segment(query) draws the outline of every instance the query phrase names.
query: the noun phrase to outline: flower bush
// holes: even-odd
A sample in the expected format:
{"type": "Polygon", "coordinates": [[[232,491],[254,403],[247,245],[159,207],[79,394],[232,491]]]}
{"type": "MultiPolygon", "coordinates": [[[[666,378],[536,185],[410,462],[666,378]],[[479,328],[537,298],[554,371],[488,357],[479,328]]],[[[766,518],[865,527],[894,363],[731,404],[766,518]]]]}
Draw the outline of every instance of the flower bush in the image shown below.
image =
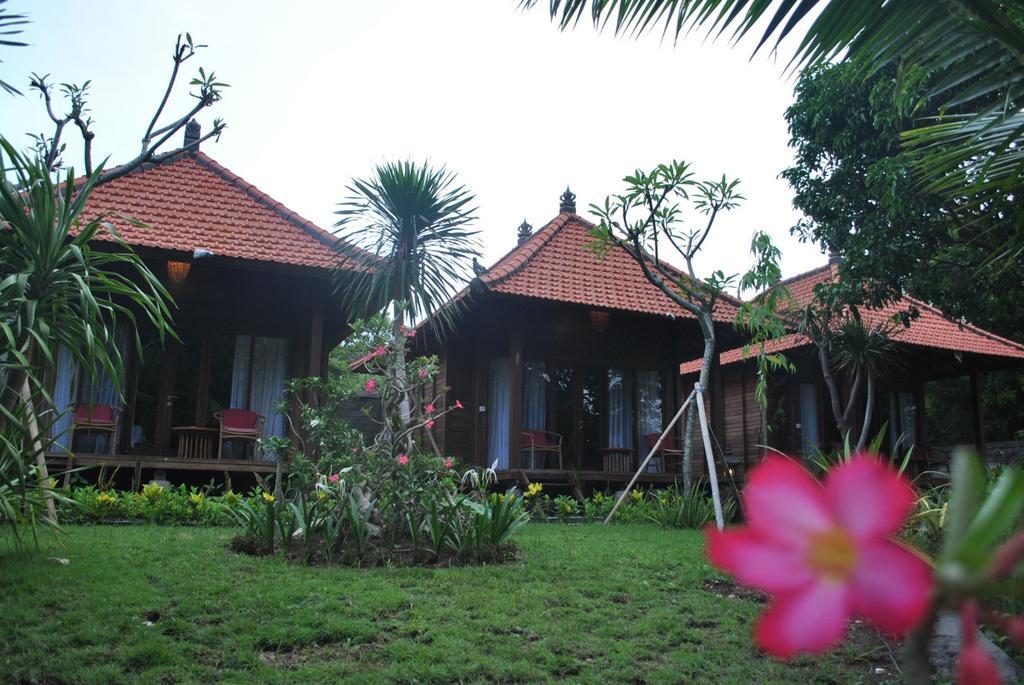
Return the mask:
{"type": "Polygon", "coordinates": [[[395,339],[381,329],[374,331],[359,328],[354,335],[377,338],[367,342],[371,352],[364,357],[365,371],[373,377],[361,386],[379,400],[379,411],[369,413],[380,429],[371,442],[338,418],[339,410],[359,386],[342,377],[323,383],[316,379],[300,379],[289,384],[291,398],[299,405],[293,452],[284,456],[288,474],[261,503],[246,502],[233,513],[244,532],[232,543],[236,549],[259,554],[281,553],[304,562],[330,562],[356,565],[395,564],[441,564],[499,562],[514,552],[510,539],[527,519],[522,498],[511,495],[493,498],[494,472],[470,469],[459,475],[456,460],[439,452],[431,431],[446,414],[463,409],[460,402],[447,402],[444,393],[432,392],[438,366],[434,357],[405,361],[403,349],[411,335],[395,339]],[[314,388],[320,400],[315,405],[302,400],[314,388]]]}
{"type": "Polygon", "coordinates": [[[220,495],[213,495],[211,488],[199,488],[183,485],[167,488],[154,482],[145,485],[140,492],[102,489],[96,486],[83,486],[62,490],[59,511],[61,520],[70,523],[84,524],[122,522],[139,522],[184,525],[231,525],[234,519],[231,513],[247,498],[230,490],[220,495]]]}

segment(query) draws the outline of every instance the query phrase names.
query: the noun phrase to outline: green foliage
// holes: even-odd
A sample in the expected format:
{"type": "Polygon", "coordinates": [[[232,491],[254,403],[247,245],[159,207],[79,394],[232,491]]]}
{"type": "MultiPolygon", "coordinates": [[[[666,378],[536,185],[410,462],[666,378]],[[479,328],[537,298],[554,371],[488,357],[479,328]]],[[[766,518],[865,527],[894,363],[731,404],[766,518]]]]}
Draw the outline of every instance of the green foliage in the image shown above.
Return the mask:
{"type": "Polygon", "coordinates": [[[301,421],[296,445],[279,445],[278,454],[292,447],[289,474],[264,504],[240,507],[236,517],[242,531],[233,544],[237,550],[265,554],[279,553],[309,563],[324,561],[355,565],[488,562],[502,560],[511,549],[511,537],[520,529],[523,507],[518,498],[493,502],[489,491],[494,481],[494,471],[469,469],[460,479],[454,458],[440,456],[422,444],[436,421],[462,406],[431,393],[438,368],[436,358],[405,359],[406,336],[358,324],[355,332],[370,351],[365,365],[375,380],[371,390],[380,400],[380,412],[371,416],[382,427],[375,438],[369,442],[337,415],[353,392],[342,379],[298,379],[288,386],[301,421]],[[319,389],[320,402],[314,406],[303,399],[307,389],[319,389]],[[403,399],[408,398],[408,421],[401,415],[403,399]],[[404,376],[393,372],[401,365],[407,372],[404,376]]]}
{"type": "Polygon", "coordinates": [[[405,306],[413,318],[427,318],[438,331],[450,329],[455,311],[450,307],[442,308],[465,280],[472,260],[480,255],[476,232],[467,228],[475,219],[474,195],[464,186],[456,185],[456,175],[445,168],[405,161],[385,163],[376,167],[371,178],[353,180],[347,189],[350,194],[336,213],[341,217],[336,224],[340,238],[362,250],[347,255],[359,265],[355,270],[346,266],[337,272],[337,291],[350,311],[357,316],[370,317],[384,310],[390,302],[396,304],[396,323],[402,325],[405,306]]]}
{"type": "MultiPolygon", "coordinates": [[[[686,489],[674,486],[658,492],[651,502],[650,510],[647,515],[648,519],[665,528],[699,529],[715,521],[715,509],[713,500],[707,492],[706,482],[698,481],[686,489]]],[[[723,518],[728,522],[736,516],[736,499],[726,499],[722,502],[723,518]]]]}
{"type": "Polygon", "coordinates": [[[56,491],[60,497],[59,516],[66,522],[79,524],[90,523],[137,522],[184,525],[231,525],[244,510],[258,500],[258,494],[246,497],[230,491],[219,495],[213,495],[209,489],[183,485],[166,488],[154,482],[144,485],[141,492],[106,490],[91,485],[56,491]]]}
{"type": "Polygon", "coordinates": [[[76,184],[73,169],[54,179],[43,159],[22,155],[4,137],[0,139],[0,220],[0,338],[4,341],[0,372],[4,382],[0,388],[0,481],[7,484],[6,497],[16,494],[17,519],[1,513],[3,523],[35,525],[39,522],[57,525],[46,512],[54,497],[43,479],[45,467],[33,467],[54,444],[50,429],[57,419],[47,384],[61,347],[65,346],[89,378],[105,372],[120,389],[124,376],[123,362],[113,339],[117,322],[127,322],[138,345],[137,323],[147,320],[162,339],[170,330],[169,294],[136,254],[119,237],[108,212],[92,218],[82,215],[102,170],[98,170],[76,184]],[[97,249],[94,243],[101,236],[108,247],[97,249]]]}

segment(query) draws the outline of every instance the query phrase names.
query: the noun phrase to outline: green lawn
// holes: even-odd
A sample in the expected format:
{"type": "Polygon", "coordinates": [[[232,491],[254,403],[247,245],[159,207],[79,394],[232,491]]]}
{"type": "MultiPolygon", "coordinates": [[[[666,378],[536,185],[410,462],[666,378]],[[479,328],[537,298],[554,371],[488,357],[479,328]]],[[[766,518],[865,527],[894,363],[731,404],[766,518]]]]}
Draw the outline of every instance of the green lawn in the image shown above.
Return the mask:
{"type": "Polygon", "coordinates": [[[356,682],[547,682],[560,680],[600,683],[822,683],[871,681],[880,655],[856,656],[879,646],[863,634],[858,643],[828,657],[781,664],[760,655],[752,646],[749,632],[760,607],[755,598],[730,592],[704,563],[700,534],[645,526],[531,525],[518,537],[523,560],[505,565],[448,569],[352,569],[296,566],[276,558],[253,558],[228,552],[229,529],[157,527],[71,527],[58,543],[48,543],[42,553],[16,553],[0,538],[0,680],[10,682],[77,683],[265,682],[269,683],[356,682]],[[46,559],[50,556],[69,558],[67,567],[46,559]]]}

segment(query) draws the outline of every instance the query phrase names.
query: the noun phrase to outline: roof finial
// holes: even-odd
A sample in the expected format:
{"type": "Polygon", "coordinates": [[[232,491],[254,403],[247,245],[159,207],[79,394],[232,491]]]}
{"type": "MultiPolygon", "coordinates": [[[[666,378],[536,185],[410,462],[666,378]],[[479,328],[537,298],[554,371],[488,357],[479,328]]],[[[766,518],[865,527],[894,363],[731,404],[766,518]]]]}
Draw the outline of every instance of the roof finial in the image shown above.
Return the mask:
{"type": "Polygon", "coordinates": [[[559,212],[576,213],[576,196],[570,189],[568,184],[565,191],[560,198],[559,212]]]}
{"type": "Polygon", "coordinates": [[[518,242],[517,244],[520,245],[527,241],[532,235],[532,227],[524,218],[523,222],[519,225],[517,234],[518,242]]]}
{"type": "Polygon", "coordinates": [[[472,267],[473,273],[477,276],[479,276],[486,272],[486,269],[479,264],[477,257],[473,257],[472,263],[472,267]]]}
{"type": "Polygon", "coordinates": [[[194,119],[190,119],[185,127],[184,140],[183,147],[189,149],[198,151],[201,134],[201,125],[194,119]]]}

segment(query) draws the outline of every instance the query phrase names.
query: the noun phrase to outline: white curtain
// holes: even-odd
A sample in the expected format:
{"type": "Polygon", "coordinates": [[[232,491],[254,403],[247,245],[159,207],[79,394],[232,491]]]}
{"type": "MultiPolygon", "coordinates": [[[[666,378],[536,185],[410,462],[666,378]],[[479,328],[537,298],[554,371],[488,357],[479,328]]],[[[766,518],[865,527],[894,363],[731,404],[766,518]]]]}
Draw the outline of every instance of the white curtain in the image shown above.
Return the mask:
{"type": "MultiPolygon", "coordinates": [[[[650,433],[661,434],[663,427],[661,373],[655,370],[638,370],[636,374],[639,434],[645,438],[650,433]]],[[[650,461],[647,468],[648,472],[661,472],[661,456],[654,456],[650,461]]],[[[650,450],[645,439],[642,443],[645,452],[650,450]]]]}
{"type": "Polygon", "coordinates": [[[489,362],[489,400],[487,410],[488,420],[488,466],[495,464],[497,469],[507,469],[509,465],[510,379],[510,367],[508,358],[492,358],[489,362]]]}
{"type": "Polygon", "coordinates": [[[543,362],[527,362],[524,371],[523,400],[523,427],[529,429],[546,430],[546,408],[547,391],[545,367],[543,362]]]}
{"type": "Polygon", "coordinates": [[[800,384],[800,416],[802,443],[802,452],[804,456],[811,455],[818,447],[820,443],[818,407],[818,387],[813,384],[800,384]]]}
{"type": "MultiPolygon", "coordinates": [[[[82,372],[77,373],[81,387],[78,396],[78,401],[82,403],[104,404],[120,408],[123,404],[122,394],[118,389],[113,380],[102,366],[97,365],[95,377],[90,379],[86,373],[82,372]]],[[[126,326],[119,325],[114,332],[114,343],[123,363],[127,346],[128,332],[126,326]]]]}
{"type": "Polygon", "coordinates": [[[632,374],[629,370],[617,369],[609,369],[608,374],[608,447],[633,448],[633,393],[632,374]]]}
{"type": "Polygon", "coordinates": [[[52,426],[51,433],[57,447],[64,449],[70,449],[70,430],[72,423],[71,406],[74,402],[74,391],[77,366],[70,350],[62,345],[58,350],[53,397],[56,415],[59,417],[52,426]]]}
{"type": "MultiPolygon", "coordinates": [[[[262,432],[264,436],[283,436],[285,432],[285,416],[276,410],[276,406],[284,396],[288,364],[288,341],[282,338],[258,337],[239,335],[236,339],[230,403],[231,407],[252,410],[265,417],[262,432]]],[[[272,459],[274,455],[264,454],[265,458],[272,459]]]]}

